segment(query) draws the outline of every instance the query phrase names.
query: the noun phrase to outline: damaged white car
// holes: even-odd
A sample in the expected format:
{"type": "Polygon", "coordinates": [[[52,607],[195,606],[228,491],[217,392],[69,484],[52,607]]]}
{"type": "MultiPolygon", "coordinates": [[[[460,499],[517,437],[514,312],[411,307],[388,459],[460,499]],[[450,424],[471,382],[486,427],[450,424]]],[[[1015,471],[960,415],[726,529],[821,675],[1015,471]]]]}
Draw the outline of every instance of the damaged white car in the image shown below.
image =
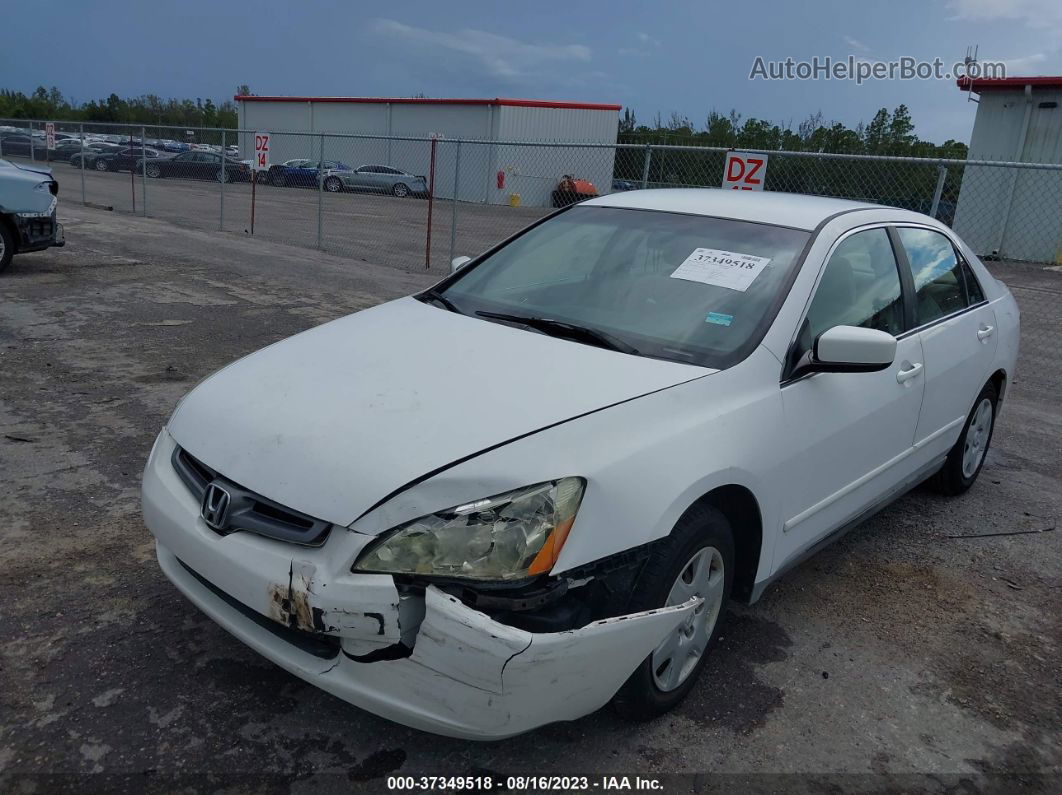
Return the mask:
{"type": "Polygon", "coordinates": [[[964,492],[978,476],[1017,353],[1019,312],[1009,292],[947,227],[914,212],[829,199],[713,190],[670,190],[617,193],[562,210],[472,261],[455,261],[455,272],[434,288],[306,331],[228,366],[186,395],[155,443],[143,479],[143,510],[163,571],[187,597],[228,631],[288,671],[371,712],[420,729],[464,738],[495,739],[592,712],[611,700],[627,716],[646,719],[674,707],[692,688],[716,637],[728,598],[754,602],[773,577],[928,476],[947,494],[964,492]]]}

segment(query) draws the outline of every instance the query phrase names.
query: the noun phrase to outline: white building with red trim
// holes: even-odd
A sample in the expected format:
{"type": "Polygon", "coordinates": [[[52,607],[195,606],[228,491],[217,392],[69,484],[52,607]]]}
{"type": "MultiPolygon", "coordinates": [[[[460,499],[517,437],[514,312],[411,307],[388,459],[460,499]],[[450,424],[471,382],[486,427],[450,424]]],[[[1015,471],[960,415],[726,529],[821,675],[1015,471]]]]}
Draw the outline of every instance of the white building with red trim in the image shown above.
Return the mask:
{"type": "MultiPolygon", "coordinates": [[[[508,205],[514,193],[524,205],[549,205],[551,193],[565,173],[592,181],[603,194],[611,189],[620,105],[497,98],[493,99],[255,96],[237,95],[240,129],[271,132],[271,162],[297,158],[318,159],[323,148],[325,160],[338,160],[353,167],[368,164],[387,165],[416,175],[427,175],[431,166],[429,142],[398,139],[437,136],[435,179],[437,197],[453,197],[455,189],[460,200],[508,205]],[[530,146],[546,142],[604,144],[601,148],[570,146],[530,146]],[[344,138],[329,134],[354,134],[368,137],[344,138]]],[[[241,140],[241,150],[246,150],[250,142],[241,140]]]]}
{"type": "MultiPolygon", "coordinates": [[[[968,166],[964,169],[953,227],[979,254],[996,254],[1002,258],[1039,262],[1062,262],[1062,170],[968,166]]],[[[957,84],[979,102],[969,148],[969,159],[1062,165],[1062,76],[1015,77],[960,79],[957,84]]]]}

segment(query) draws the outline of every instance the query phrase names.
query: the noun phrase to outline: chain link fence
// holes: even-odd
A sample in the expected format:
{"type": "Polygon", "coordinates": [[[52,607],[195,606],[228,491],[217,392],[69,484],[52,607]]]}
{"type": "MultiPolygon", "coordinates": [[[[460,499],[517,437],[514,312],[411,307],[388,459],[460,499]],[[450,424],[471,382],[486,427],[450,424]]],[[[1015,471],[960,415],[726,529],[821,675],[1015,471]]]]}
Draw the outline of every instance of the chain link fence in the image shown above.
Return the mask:
{"type": "MultiPolygon", "coordinates": [[[[254,131],[54,122],[55,146],[48,148],[43,121],[0,120],[0,157],[49,162],[62,187],[61,197],[119,211],[157,217],[182,225],[253,235],[390,266],[445,271],[453,256],[477,254],[556,208],[592,195],[643,188],[721,186],[728,149],[669,145],[505,142],[291,132],[271,132],[269,170],[251,170],[254,131]]],[[[1062,164],[1025,163],[769,151],[764,190],[844,198],[904,208],[930,215],[953,227],[982,257],[1062,265],[1062,164]]]]}

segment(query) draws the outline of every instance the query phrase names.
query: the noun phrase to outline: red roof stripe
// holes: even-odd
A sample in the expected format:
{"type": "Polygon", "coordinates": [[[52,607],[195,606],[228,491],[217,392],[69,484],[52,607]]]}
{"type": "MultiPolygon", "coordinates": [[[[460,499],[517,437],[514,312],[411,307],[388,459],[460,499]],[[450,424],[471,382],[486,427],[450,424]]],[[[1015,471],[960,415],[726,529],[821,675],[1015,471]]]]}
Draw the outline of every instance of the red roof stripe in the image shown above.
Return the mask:
{"type": "Polygon", "coordinates": [[[1039,76],[1025,77],[1016,76],[1003,78],[960,78],[955,82],[961,90],[972,90],[978,92],[989,90],[1022,89],[1025,85],[1031,85],[1035,87],[1062,88],[1062,76],[1039,76]]]}
{"type": "Polygon", "coordinates": [[[541,107],[545,108],[618,111],[622,109],[622,105],[612,104],[499,98],[489,99],[423,98],[353,97],[272,96],[244,95],[234,95],[234,101],[261,102],[302,102],[378,104],[382,103],[399,104],[477,105],[491,105],[521,107],[541,107]]]}

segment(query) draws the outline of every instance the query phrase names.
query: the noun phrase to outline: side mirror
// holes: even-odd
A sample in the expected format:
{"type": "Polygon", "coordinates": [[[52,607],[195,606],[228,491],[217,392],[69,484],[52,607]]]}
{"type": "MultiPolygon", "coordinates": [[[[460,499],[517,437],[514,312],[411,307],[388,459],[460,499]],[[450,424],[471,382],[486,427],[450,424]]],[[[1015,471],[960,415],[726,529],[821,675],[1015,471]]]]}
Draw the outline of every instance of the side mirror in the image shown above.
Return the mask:
{"type": "Polygon", "coordinates": [[[804,354],[794,369],[792,377],[817,372],[876,372],[886,369],[894,362],[897,344],[896,338],[886,332],[867,328],[841,325],[828,329],[816,338],[812,350],[804,354]]]}
{"type": "Polygon", "coordinates": [[[471,257],[465,256],[458,256],[451,261],[451,273],[455,273],[462,267],[471,261],[471,257]]]}

